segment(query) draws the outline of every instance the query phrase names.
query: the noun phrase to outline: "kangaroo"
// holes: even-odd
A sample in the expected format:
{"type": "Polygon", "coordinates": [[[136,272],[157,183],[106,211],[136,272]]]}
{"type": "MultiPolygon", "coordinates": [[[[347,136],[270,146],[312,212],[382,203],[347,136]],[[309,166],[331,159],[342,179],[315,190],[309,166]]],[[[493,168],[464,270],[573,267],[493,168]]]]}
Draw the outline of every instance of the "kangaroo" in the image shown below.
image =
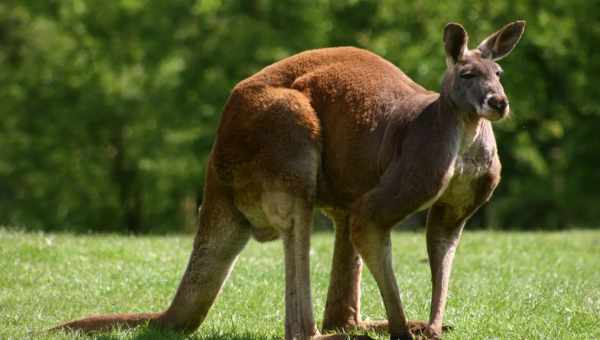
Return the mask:
{"type": "Polygon", "coordinates": [[[280,236],[284,246],[285,280],[285,339],[335,339],[337,335],[320,335],[313,318],[309,272],[310,235],[313,209],[320,208],[335,221],[336,231],[332,269],[323,325],[324,330],[378,327],[387,328],[392,339],[411,339],[419,329],[427,338],[440,339],[454,253],[466,221],[483,204],[488,201],[499,182],[501,168],[491,123],[509,115],[509,104],[500,80],[502,70],[496,62],[510,53],[524,33],[525,21],[515,21],[486,38],[476,49],[468,49],[468,34],[460,24],[448,23],[443,33],[447,67],[439,94],[422,88],[390,62],[368,51],[351,47],[330,48],[306,51],[275,63],[237,84],[226,103],[207,167],[204,190],[204,202],[199,214],[199,226],[187,268],[170,306],[164,312],[94,316],[65,323],[54,329],[103,330],[116,326],[133,327],[148,322],[153,326],[188,332],[196,330],[205,318],[242,249],[251,237],[263,242],[280,236]],[[429,322],[409,321],[404,311],[392,265],[391,228],[410,214],[428,208],[426,240],[432,279],[431,312],[429,322]],[[359,287],[363,259],[376,281],[385,306],[388,321],[368,323],[361,321],[359,287]]]}

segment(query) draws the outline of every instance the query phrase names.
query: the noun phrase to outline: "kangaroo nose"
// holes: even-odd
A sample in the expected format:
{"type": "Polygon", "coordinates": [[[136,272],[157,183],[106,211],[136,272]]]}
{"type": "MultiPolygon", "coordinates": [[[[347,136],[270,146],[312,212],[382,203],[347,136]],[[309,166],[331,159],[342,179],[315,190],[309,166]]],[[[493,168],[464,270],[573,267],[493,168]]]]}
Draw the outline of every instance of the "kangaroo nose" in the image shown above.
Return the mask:
{"type": "Polygon", "coordinates": [[[495,110],[499,112],[503,112],[507,109],[508,103],[506,97],[497,95],[492,95],[488,100],[488,105],[495,110]]]}

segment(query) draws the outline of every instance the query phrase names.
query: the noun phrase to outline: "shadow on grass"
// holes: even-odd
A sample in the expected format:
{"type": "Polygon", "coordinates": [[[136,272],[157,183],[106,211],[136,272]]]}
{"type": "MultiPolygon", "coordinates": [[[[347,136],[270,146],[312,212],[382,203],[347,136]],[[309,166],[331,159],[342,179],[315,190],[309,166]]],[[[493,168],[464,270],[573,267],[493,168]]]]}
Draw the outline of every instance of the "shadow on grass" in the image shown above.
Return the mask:
{"type": "MultiPolygon", "coordinates": [[[[282,336],[267,335],[258,333],[244,332],[236,332],[232,330],[226,330],[222,331],[218,330],[201,331],[188,335],[171,331],[168,331],[145,327],[135,330],[131,336],[124,336],[128,339],[141,340],[153,340],[157,339],[174,340],[184,339],[197,340],[280,340],[282,336]]],[[[123,334],[118,335],[107,334],[105,335],[97,335],[92,338],[99,340],[120,340],[124,338],[123,334]]],[[[339,334],[350,340],[374,340],[368,335],[354,334],[339,334]]]]}
{"type": "MultiPolygon", "coordinates": [[[[266,336],[263,334],[255,334],[248,332],[237,333],[230,330],[217,332],[213,331],[204,332],[200,331],[192,334],[186,334],[146,327],[142,327],[135,330],[135,332],[130,336],[125,337],[136,340],[153,340],[157,339],[174,340],[184,339],[203,340],[273,340],[280,339],[280,337],[274,336],[266,336]]],[[[101,340],[119,340],[123,339],[123,335],[118,335],[106,334],[104,335],[98,335],[94,336],[94,339],[101,340]]]]}

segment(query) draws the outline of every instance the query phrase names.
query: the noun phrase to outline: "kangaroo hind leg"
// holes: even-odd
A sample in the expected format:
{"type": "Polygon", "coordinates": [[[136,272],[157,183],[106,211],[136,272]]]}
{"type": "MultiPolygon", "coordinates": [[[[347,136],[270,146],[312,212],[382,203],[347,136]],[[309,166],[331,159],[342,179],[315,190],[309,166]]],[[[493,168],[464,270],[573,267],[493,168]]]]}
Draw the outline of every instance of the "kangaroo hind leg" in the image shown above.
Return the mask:
{"type": "Polygon", "coordinates": [[[333,220],[335,227],[335,238],[334,251],[331,269],[330,280],[323,322],[323,330],[327,331],[334,330],[349,330],[355,328],[360,328],[361,321],[360,310],[360,286],[362,266],[362,260],[351,241],[349,223],[349,217],[347,212],[335,211],[327,211],[327,215],[333,220]]]}
{"type": "Polygon", "coordinates": [[[199,227],[188,264],[175,296],[169,308],[165,312],[151,313],[126,313],[90,316],[64,323],[51,329],[52,331],[61,330],[75,330],[88,333],[109,330],[113,328],[131,328],[148,323],[152,326],[183,332],[192,332],[199,327],[216,298],[234,263],[250,236],[250,229],[246,220],[233,204],[230,191],[217,180],[214,170],[209,162],[204,195],[204,201],[199,220],[199,227]]]}
{"type": "Polygon", "coordinates": [[[190,331],[197,329],[204,319],[213,304],[239,255],[249,239],[251,234],[250,225],[240,211],[234,206],[232,193],[230,187],[223,185],[217,178],[209,161],[207,178],[205,186],[204,202],[200,211],[199,226],[187,267],[175,296],[170,306],[158,321],[158,325],[166,328],[190,331]]]}

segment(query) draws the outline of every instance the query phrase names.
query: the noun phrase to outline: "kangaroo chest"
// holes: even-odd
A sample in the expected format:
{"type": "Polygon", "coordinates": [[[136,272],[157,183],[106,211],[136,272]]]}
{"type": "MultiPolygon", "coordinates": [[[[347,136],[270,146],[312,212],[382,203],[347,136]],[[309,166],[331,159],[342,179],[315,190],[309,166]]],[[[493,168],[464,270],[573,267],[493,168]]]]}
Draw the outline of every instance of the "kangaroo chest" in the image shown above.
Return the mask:
{"type": "Polygon", "coordinates": [[[473,137],[473,141],[471,144],[462,146],[453,164],[453,174],[444,192],[440,197],[438,201],[449,205],[467,207],[474,204],[480,190],[481,178],[489,174],[497,156],[496,146],[492,131],[486,126],[478,131],[473,137]]]}

